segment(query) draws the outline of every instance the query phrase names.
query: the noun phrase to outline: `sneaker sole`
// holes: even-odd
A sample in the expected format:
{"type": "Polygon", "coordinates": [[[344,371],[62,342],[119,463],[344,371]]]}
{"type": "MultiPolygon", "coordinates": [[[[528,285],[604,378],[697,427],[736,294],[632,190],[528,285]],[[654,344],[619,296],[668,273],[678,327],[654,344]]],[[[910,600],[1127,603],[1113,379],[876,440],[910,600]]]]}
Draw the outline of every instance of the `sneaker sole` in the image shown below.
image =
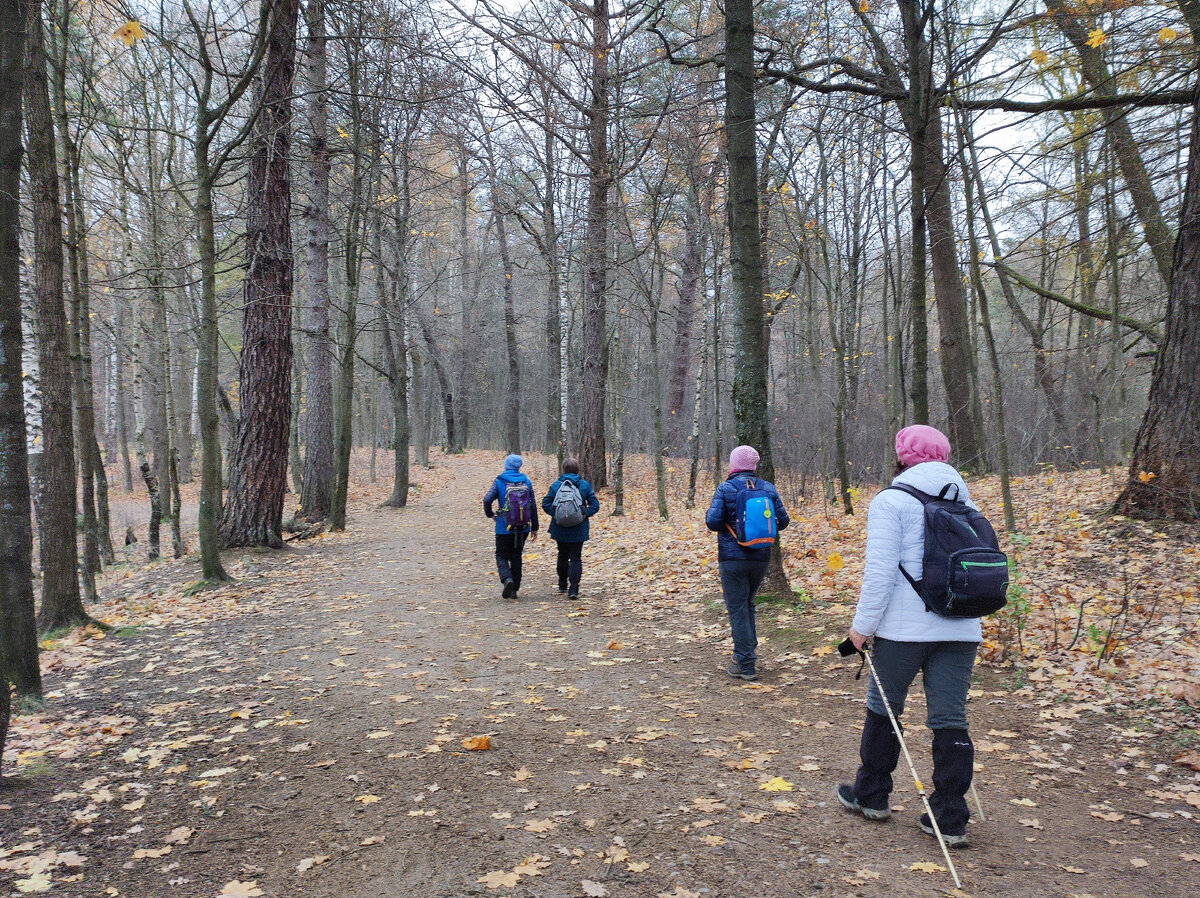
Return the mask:
{"type": "Polygon", "coordinates": [[[740,673],[736,674],[730,673],[727,668],[721,668],[721,671],[731,678],[749,682],[757,682],[759,678],[757,674],[748,675],[740,673]]]}
{"type": "Polygon", "coordinates": [[[860,813],[867,819],[872,821],[881,822],[889,819],[892,813],[890,809],[884,810],[868,808],[864,808],[855,801],[849,801],[843,797],[840,791],[835,791],[835,796],[844,808],[849,811],[855,813],[860,813]]]}
{"type": "MultiPolygon", "coordinates": [[[[961,849],[969,847],[969,843],[966,835],[951,835],[943,833],[942,836],[948,848],[961,849]]],[[[929,827],[919,822],[919,827],[921,831],[936,839],[937,835],[931,826],[929,827]]]]}

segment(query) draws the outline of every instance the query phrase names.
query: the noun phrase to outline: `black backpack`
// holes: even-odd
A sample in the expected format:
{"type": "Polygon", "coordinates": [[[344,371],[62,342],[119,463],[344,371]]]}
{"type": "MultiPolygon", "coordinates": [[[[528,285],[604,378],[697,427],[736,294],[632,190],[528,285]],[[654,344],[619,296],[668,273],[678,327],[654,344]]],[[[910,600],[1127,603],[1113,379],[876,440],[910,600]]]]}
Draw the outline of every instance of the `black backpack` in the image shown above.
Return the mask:
{"type": "Polygon", "coordinates": [[[895,485],[887,488],[901,491],[919,500],[924,508],[924,550],[922,579],[916,582],[900,564],[901,572],[924,602],[928,611],[944,616],[958,618],[976,618],[994,613],[1006,605],[1009,574],[1008,557],[1000,550],[995,530],[983,515],[959,499],[958,484],[948,484],[934,497],[908,485],[895,485]],[[955,491],[955,499],[946,497],[952,485],[955,491]]]}

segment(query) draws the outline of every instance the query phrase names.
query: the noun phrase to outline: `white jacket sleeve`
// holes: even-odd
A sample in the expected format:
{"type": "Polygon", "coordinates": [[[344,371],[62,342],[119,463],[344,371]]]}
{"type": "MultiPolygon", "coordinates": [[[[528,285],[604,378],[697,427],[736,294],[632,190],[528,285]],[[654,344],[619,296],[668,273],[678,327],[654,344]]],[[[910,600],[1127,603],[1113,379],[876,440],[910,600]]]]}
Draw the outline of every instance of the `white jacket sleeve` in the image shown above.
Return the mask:
{"type": "Polygon", "coordinates": [[[900,512],[891,495],[882,491],[870,504],[868,512],[864,570],[860,596],[852,626],[857,632],[867,636],[874,635],[887,606],[893,595],[900,559],[902,526],[900,512]]]}

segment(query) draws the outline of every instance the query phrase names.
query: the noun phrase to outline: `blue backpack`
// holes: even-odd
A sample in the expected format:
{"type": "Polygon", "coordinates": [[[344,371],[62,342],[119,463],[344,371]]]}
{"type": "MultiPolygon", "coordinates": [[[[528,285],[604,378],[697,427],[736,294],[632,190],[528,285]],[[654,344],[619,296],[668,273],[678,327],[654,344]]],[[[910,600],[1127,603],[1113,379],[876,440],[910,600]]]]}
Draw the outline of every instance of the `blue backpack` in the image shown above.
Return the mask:
{"type": "Polygon", "coordinates": [[[747,478],[736,496],[734,524],[726,527],[739,545],[749,548],[767,548],[775,542],[778,533],[773,504],[770,494],[759,486],[754,478],[747,478]]]}
{"type": "Polygon", "coordinates": [[[985,517],[958,498],[958,484],[948,484],[934,497],[907,485],[889,486],[919,499],[924,509],[924,547],[922,580],[914,580],[900,564],[900,571],[920,597],[930,612],[953,618],[975,618],[992,614],[1006,605],[1009,577],[1009,566],[1006,554],[1000,550],[996,533],[985,517]],[[948,498],[949,486],[955,486],[955,499],[948,498]]]}

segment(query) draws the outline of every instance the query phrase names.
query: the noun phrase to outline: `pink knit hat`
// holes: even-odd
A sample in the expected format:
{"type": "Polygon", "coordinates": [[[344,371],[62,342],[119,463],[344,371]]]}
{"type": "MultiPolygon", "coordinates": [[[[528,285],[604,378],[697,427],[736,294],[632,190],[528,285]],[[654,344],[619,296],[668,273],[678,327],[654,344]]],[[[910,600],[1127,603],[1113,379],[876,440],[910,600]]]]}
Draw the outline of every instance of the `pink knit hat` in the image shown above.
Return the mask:
{"type": "Polygon", "coordinates": [[[895,441],[896,454],[901,464],[909,466],[924,462],[933,461],[948,462],[950,447],[949,439],[934,427],[918,424],[903,428],[896,434],[895,441]]]}
{"type": "Polygon", "coordinates": [[[752,447],[748,445],[741,445],[732,450],[730,457],[730,473],[755,470],[760,460],[759,453],[752,447]]]}

